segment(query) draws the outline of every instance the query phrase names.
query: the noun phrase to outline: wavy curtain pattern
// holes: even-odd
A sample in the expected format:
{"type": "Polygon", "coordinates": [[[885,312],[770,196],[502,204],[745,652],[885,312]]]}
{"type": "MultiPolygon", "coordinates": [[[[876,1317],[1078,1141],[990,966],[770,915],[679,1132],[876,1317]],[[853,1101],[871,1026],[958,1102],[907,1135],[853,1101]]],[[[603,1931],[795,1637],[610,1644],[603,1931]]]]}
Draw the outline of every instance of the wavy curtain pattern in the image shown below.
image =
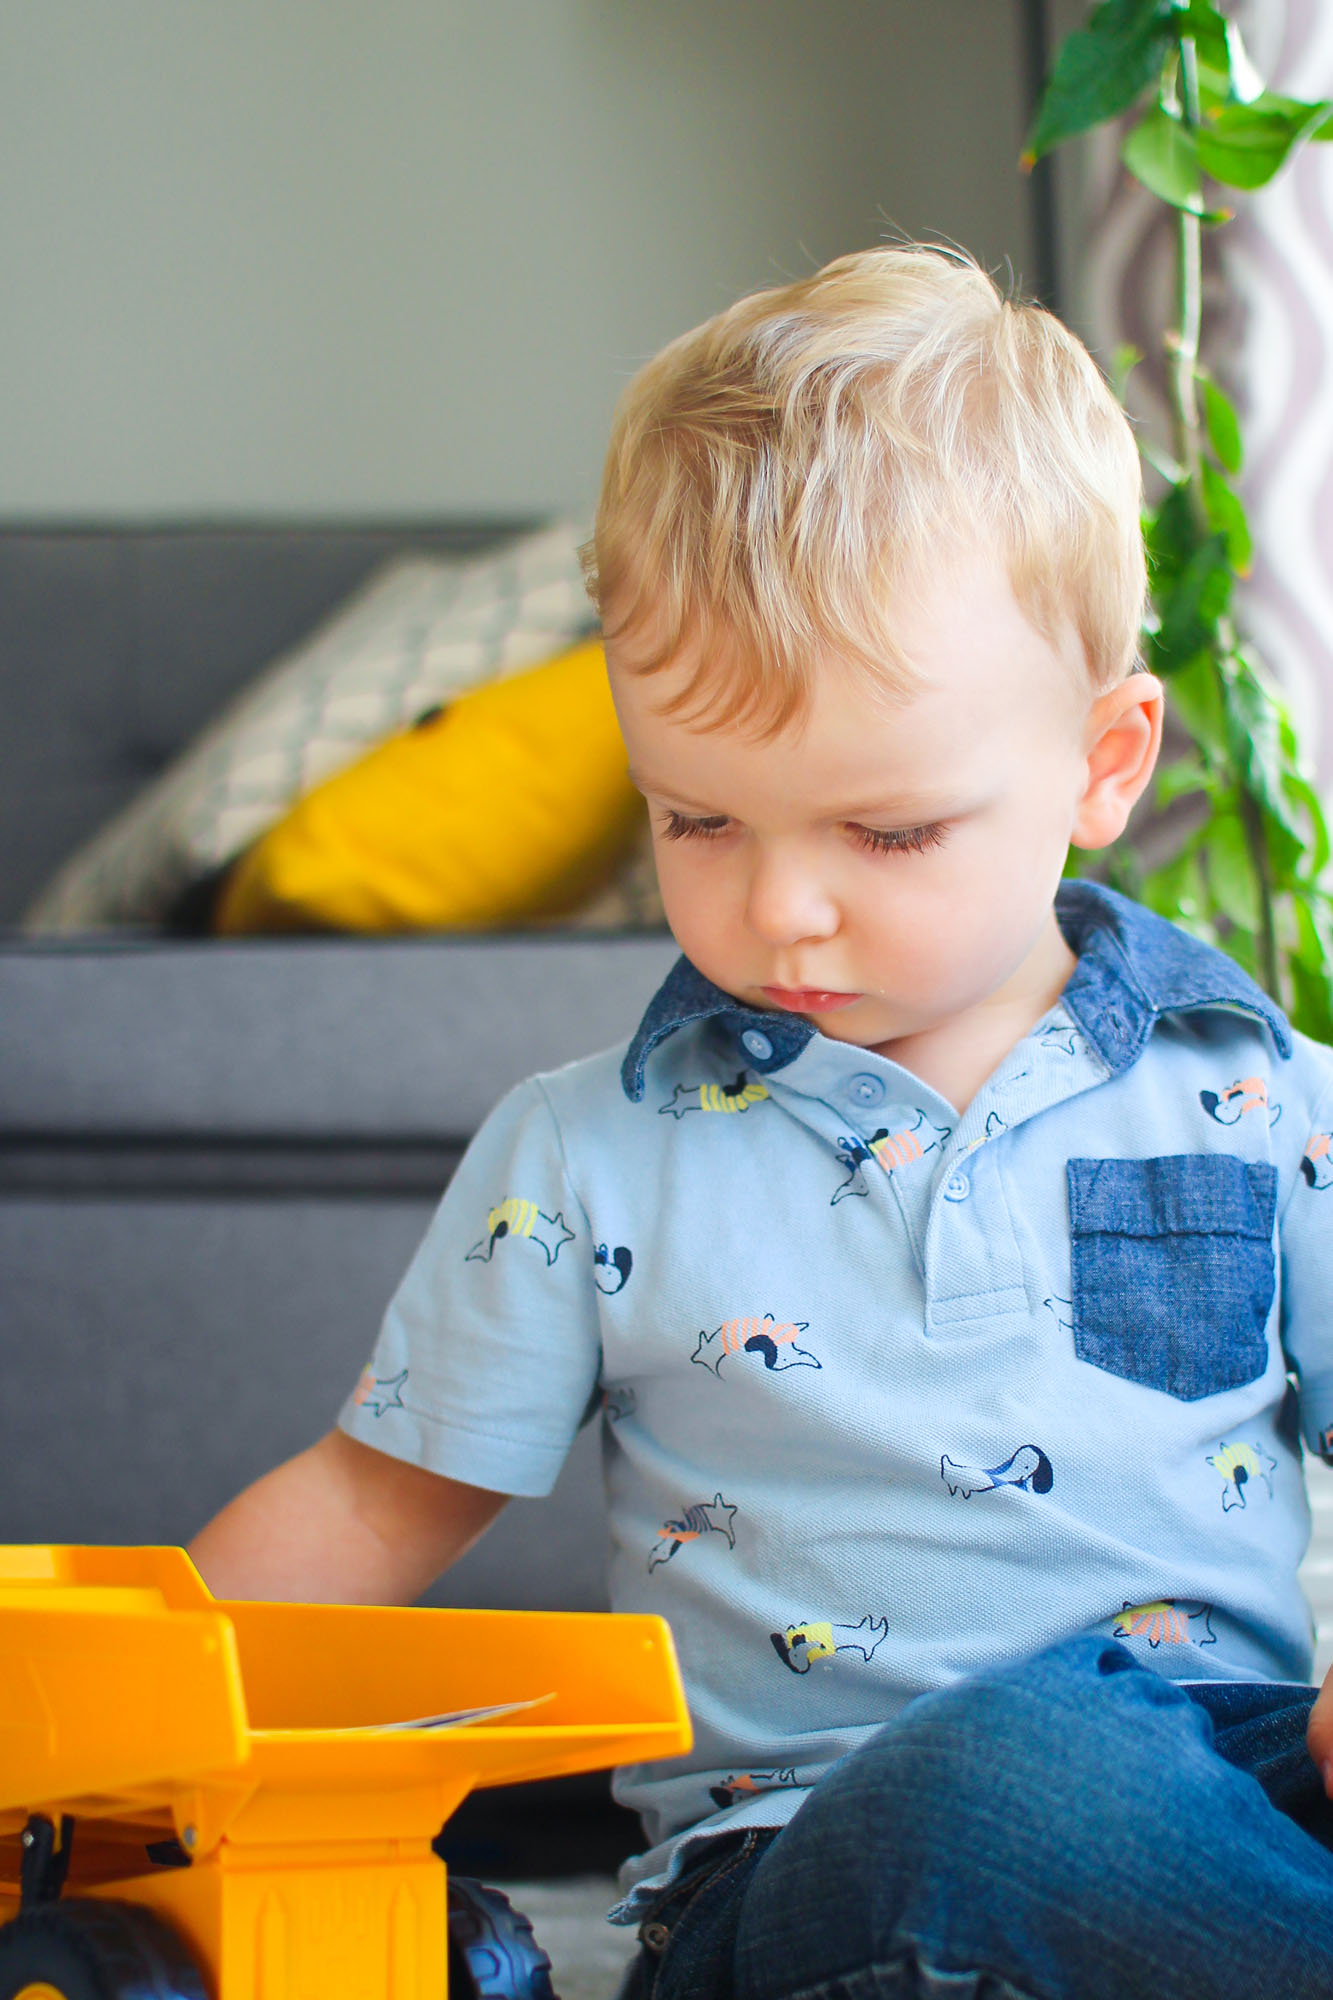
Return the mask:
{"type": "MultiPolygon", "coordinates": [[[[1304,747],[1315,761],[1324,791],[1333,793],[1333,144],[1308,145],[1268,188],[1236,196],[1237,219],[1205,236],[1205,360],[1239,404],[1247,455],[1242,490],[1255,540],[1254,567],[1237,600],[1238,622],[1287,691],[1304,747]]],[[[1125,173],[1117,158],[1119,135],[1100,131],[1085,147],[1077,201],[1082,227],[1070,235],[1082,246],[1070,269],[1070,309],[1105,363],[1119,343],[1130,342],[1147,357],[1131,381],[1130,408],[1155,438],[1169,438],[1159,353],[1174,283],[1174,233],[1170,214],[1125,173]]],[[[1307,98],[1333,97],[1333,7],[1328,0],[1253,0],[1236,11],[1257,69],[1274,90],[1307,98]]]]}

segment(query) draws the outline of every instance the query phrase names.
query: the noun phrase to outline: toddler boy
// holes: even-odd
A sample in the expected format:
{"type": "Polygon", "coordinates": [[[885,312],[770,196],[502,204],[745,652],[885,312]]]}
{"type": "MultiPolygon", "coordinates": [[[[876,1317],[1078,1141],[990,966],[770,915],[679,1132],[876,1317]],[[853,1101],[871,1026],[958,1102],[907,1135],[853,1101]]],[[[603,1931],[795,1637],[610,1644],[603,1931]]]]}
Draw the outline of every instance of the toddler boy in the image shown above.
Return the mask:
{"type": "MultiPolygon", "coordinates": [[[[602,1409],[615,1606],[671,1619],[697,1730],[691,1756],[618,1775],[648,1834],[616,1914],[641,1926],[634,1994],[780,1996],[1326,1994],[1333,1991],[1333,1814],[1306,1742],[1312,1631],[1295,1575],[1309,1533],[1299,1454],[1333,1440],[1333,1347],[1327,1338],[1333,1065],[1231,961],[1104,889],[1060,881],[1067,848],[1111,844],[1153,772],[1163,690],[1135,665],[1144,594],[1137,458],[1126,422],[1082,347],[1047,313],[1008,300],[964,257],[912,246],[841,259],[810,279],[747,299],[668,347],[632,383],[616,420],[589,566],[633,774],[649,803],[666,914],[684,954],[628,1043],[517,1087],[477,1134],[395,1299],[340,1430],[236,1500],[198,1539],[201,1570],[222,1593],[411,1599],[513,1495],[546,1493],[581,1422],[602,1409]]],[[[1321,1710],[1310,1741],[1333,1752],[1321,1710]]]]}

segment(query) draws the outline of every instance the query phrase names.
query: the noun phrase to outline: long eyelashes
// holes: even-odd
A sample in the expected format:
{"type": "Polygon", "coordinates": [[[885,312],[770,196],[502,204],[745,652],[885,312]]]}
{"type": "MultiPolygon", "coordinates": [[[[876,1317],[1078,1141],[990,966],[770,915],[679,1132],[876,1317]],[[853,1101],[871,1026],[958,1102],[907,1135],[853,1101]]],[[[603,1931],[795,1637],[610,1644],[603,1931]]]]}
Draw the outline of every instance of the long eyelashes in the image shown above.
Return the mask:
{"type": "MultiPolygon", "coordinates": [[[[882,853],[901,852],[922,853],[943,843],[949,833],[944,823],[933,823],[921,827],[885,830],[855,825],[850,828],[858,843],[869,850],[882,853]]],[[[662,837],[674,840],[692,838],[708,839],[716,838],[726,831],[731,822],[724,816],[690,817],[667,807],[661,830],[662,837]]]]}
{"type": "Polygon", "coordinates": [[[661,829],[663,837],[670,839],[699,838],[715,838],[725,830],[729,822],[724,816],[692,818],[668,808],[665,812],[665,821],[661,829]]]}
{"type": "Polygon", "coordinates": [[[860,844],[876,852],[899,852],[906,851],[921,853],[942,844],[947,837],[948,829],[943,823],[934,823],[915,828],[886,830],[858,826],[853,829],[860,844]]]}

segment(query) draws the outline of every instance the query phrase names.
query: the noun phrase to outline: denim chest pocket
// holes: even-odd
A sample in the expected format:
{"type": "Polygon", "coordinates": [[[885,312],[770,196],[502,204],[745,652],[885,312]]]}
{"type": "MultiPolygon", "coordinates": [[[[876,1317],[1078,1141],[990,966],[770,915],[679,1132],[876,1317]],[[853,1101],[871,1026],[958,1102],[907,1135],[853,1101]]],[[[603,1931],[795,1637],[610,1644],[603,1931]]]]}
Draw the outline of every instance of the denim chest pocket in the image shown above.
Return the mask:
{"type": "Polygon", "coordinates": [[[1266,1326],[1277,1278],[1272,1241],[1278,1176],[1273,1165],[1218,1153],[1133,1159],[1069,1159],[1067,1166],[1071,1229],[1071,1281],[1074,1346],[1078,1357],[1101,1369],[1184,1400],[1196,1400],[1258,1379],[1268,1364],[1266,1326]]]}

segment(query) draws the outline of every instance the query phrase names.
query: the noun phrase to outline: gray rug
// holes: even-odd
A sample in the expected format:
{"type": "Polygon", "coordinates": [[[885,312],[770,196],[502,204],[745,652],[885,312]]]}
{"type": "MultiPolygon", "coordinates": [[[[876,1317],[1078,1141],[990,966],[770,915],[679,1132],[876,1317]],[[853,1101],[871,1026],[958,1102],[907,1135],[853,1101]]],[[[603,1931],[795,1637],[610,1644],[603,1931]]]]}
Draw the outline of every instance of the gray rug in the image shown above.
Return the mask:
{"type": "Polygon", "coordinates": [[[506,1883],[502,1886],[512,1905],[531,1920],[537,1940],[552,1959],[552,1983],[559,2000],[614,2000],[623,1970],[638,1948],[635,1928],[607,1924],[605,1914],[618,1897],[613,1877],[591,1876],[553,1881],[506,1883]]]}

